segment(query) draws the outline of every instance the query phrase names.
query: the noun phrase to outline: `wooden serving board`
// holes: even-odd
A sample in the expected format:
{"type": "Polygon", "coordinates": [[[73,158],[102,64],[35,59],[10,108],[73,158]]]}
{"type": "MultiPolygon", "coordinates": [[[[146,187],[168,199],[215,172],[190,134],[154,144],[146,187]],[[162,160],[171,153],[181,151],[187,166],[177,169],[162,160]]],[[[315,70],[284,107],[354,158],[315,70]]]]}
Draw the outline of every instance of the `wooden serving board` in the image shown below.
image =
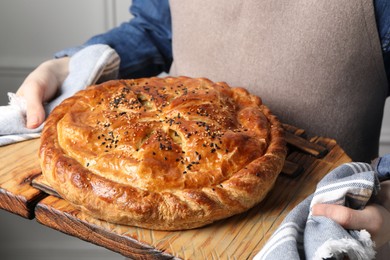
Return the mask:
{"type": "Polygon", "coordinates": [[[36,220],[41,224],[101,246],[105,247],[128,257],[136,259],[169,259],[173,258],[184,259],[250,259],[256,255],[291,209],[313,192],[318,181],[331,170],[341,164],[351,160],[334,140],[320,137],[312,138],[309,143],[306,139],[300,137],[304,132],[299,129],[286,127],[291,134],[286,135],[290,150],[283,174],[278,178],[274,188],[262,203],[245,213],[217,222],[205,227],[191,230],[170,232],[158,231],[112,224],[107,222],[95,219],[77,210],[64,200],[56,196],[54,191],[44,181],[39,175],[39,166],[37,162],[37,150],[39,140],[29,141],[0,148],[0,162],[3,167],[0,172],[0,199],[7,197],[6,202],[0,202],[0,207],[20,215],[30,218],[35,215],[36,220]]]}
{"type": "Polygon", "coordinates": [[[41,169],[39,164],[37,152],[39,144],[39,138],[27,141],[21,142],[14,144],[0,147],[0,208],[4,209],[21,216],[30,219],[34,218],[34,209],[36,204],[47,195],[38,189],[31,187],[31,180],[41,174],[41,169]]]}

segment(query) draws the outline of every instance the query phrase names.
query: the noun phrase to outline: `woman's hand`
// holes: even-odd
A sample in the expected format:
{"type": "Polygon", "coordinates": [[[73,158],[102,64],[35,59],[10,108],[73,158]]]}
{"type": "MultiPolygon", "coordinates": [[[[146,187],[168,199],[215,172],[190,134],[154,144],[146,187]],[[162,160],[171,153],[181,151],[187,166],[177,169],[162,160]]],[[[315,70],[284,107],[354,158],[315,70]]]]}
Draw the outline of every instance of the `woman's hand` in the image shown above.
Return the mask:
{"type": "Polygon", "coordinates": [[[385,181],[381,183],[381,189],[376,197],[374,202],[369,204],[362,210],[356,210],[339,205],[321,204],[314,205],[312,208],[312,214],[315,216],[325,216],[335,221],[346,229],[362,230],[363,229],[367,230],[371,235],[372,239],[375,243],[377,248],[378,248],[390,241],[390,181],[385,181]]]}
{"type": "Polygon", "coordinates": [[[27,109],[27,119],[26,128],[36,128],[44,122],[45,118],[45,112],[43,107],[43,103],[53,98],[68,74],[69,57],[64,57],[64,58],[48,60],[44,62],[28,75],[15,94],[25,97],[27,109]]]}

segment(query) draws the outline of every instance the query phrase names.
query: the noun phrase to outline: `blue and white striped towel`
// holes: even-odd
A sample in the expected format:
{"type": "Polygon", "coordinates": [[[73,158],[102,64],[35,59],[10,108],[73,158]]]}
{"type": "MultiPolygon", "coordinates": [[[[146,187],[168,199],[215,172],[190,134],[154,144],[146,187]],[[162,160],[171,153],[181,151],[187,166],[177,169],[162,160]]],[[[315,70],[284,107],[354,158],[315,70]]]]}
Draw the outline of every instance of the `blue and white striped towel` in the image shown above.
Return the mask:
{"type": "Polygon", "coordinates": [[[351,259],[373,259],[375,256],[374,244],[369,233],[365,230],[346,230],[333,221],[325,217],[311,215],[311,208],[314,204],[321,203],[325,203],[343,205],[355,209],[363,209],[366,205],[372,196],[376,195],[380,188],[379,179],[388,179],[390,174],[389,172],[390,164],[390,155],[386,155],[374,161],[372,165],[365,163],[347,163],[340,166],[328,173],[318,184],[315,192],[292,210],[287,216],[262,249],[254,258],[255,260],[264,259],[276,260],[295,259],[342,259],[347,256],[351,259]]]}
{"type": "MultiPolygon", "coordinates": [[[[69,74],[61,86],[59,94],[56,98],[45,105],[46,116],[59,104],[65,99],[88,86],[96,83],[99,81],[113,79],[117,78],[120,60],[120,58],[115,51],[107,45],[99,44],[85,47],[71,57],[69,65],[69,74]]],[[[29,129],[25,127],[26,119],[26,107],[24,99],[12,93],[8,93],[10,101],[8,106],[0,106],[0,146],[39,137],[43,127],[43,125],[35,129],[29,129]]]]}

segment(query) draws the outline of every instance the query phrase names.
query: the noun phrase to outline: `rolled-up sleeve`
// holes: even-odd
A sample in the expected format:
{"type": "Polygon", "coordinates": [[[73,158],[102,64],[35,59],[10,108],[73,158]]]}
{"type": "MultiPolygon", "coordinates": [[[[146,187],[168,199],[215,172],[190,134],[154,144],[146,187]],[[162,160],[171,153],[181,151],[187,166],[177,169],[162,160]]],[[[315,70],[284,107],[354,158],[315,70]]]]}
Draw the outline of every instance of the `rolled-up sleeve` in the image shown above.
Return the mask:
{"type": "Polygon", "coordinates": [[[79,50],[87,46],[95,44],[104,44],[108,45],[116,51],[121,58],[119,74],[121,78],[133,78],[151,76],[156,75],[162,72],[168,72],[172,61],[172,47],[171,18],[168,0],[133,0],[130,9],[133,18],[117,27],[110,30],[105,33],[94,36],[88,40],[82,45],[63,50],[55,54],[56,57],[71,56],[79,50]]]}

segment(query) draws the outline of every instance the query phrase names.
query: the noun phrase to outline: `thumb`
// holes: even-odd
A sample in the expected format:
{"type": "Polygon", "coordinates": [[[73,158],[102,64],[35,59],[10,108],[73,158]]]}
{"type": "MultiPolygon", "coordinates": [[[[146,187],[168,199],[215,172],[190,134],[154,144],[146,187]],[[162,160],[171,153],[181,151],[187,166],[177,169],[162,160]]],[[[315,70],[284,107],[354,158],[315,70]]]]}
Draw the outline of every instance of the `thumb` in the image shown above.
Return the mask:
{"type": "Polygon", "coordinates": [[[32,129],[36,128],[41,125],[44,121],[45,117],[45,111],[42,104],[42,100],[39,100],[39,98],[35,98],[29,97],[31,98],[26,99],[26,108],[27,110],[26,114],[26,118],[27,122],[26,123],[26,127],[32,129]]]}

